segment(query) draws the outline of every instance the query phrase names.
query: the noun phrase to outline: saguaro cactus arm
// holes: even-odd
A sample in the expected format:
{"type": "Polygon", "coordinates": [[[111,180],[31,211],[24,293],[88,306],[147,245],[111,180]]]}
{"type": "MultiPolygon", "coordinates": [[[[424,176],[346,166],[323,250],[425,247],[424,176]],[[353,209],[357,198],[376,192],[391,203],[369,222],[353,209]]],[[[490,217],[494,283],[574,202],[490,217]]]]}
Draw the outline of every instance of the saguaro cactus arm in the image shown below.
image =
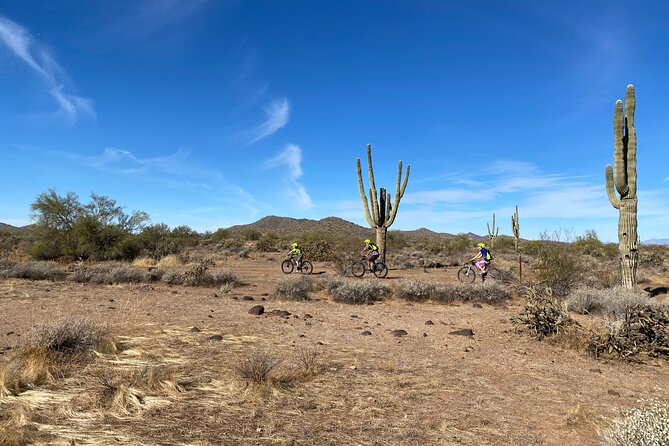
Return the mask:
{"type": "Polygon", "coordinates": [[[360,196],[362,200],[365,216],[368,223],[371,227],[375,227],[376,225],[375,221],[370,214],[369,203],[366,196],[363,183],[361,169],[360,159],[358,157],[357,162],[357,173],[358,177],[359,189],[360,196]]]}
{"type": "Polygon", "coordinates": [[[385,224],[386,227],[390,227],[394,221],[396,216],[399,203],[404,194],[407,185],[410,172],[410,166],[407,165],[406,174],[400,186],[400,182],[402,178],[402,162],[400,159],[398,166],[398,173],[396,185],[396,192],[394,201],[391,207],[390,195],[387,196],[388,202],[388,210],[387,214],[388,218],[387,222],[385,224]]]}
{"type": "Polygon", "coordinates": [[[606,173],[606,188],[608,197],[612,205],[616,209],[620,209],[620,201],[616,195],[614,185],[613,174],[613,170],[611,165],[607,165],[605,175],[606,173]]]}

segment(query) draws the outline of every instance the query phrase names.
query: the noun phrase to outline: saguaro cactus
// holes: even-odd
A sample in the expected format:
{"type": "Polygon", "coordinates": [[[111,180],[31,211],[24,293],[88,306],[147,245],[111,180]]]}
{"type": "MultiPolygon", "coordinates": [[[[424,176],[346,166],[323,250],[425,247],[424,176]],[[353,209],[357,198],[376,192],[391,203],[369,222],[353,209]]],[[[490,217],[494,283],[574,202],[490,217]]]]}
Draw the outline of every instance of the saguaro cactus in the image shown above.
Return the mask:
{"type": "Polygon", "coordinates": [[[393,201],[391,201],[391,195],[386,193],[386,188],[381,188],[378,194],[375,185],[373,168],[372,164],[371,145],[367,144],[367,155],[370,186],[369,194],[371,203],[368,202],[363,183],[360,159],[357,157],[357,172],[360,196],[361,197],[366,219],[368,223],[376,232],[376,243],[380,250],[380,260],[385,263],[387,230],[391,226],[395,219],[400,201],[405,191],[407,184],[411,166],[407,165],[406,172],[404,179],[400,185],[402,173],[402,160],[399,161],[396,189],[396,193],[393,201]]]}
{"type": "Polygon", "coordinates": [[[515,208],[515,213],[511,216],[512,222],[512,232],[514,236],[515,240],[515,250],[518,256],[518,262],[519,280],[522,281],[522,260],[519,248],[519,242],[520,234],[519,225],[518,208],[517,204],[515,208]]]}
{"type": "Polygon", "coordinates": [[[488,234],[488,238],[491,248],[494,248],[494,242],[497,237],[499,233],[499,227],[495,227],[495,213],[493,213],[492,222],[492,228],[489,223],[486,223],[487,227],[488,234]]]}
{"type": "Polygon", "coordinates": [[[614,109],[614,166],[607,165],[605,174],[607,195],[613,207],[619,210],[618,237],[621,257],[622,285],[627,288],[632,288],[636,286],[636,272],[638,257],[637,210],[638,203],[637,194],[637,184],[636,161],[637,141],[636,132],[634,127],[635,101],[634,88],[631,84],[627,86],[624,107],[621,100],[617,100],[614,109]]]}

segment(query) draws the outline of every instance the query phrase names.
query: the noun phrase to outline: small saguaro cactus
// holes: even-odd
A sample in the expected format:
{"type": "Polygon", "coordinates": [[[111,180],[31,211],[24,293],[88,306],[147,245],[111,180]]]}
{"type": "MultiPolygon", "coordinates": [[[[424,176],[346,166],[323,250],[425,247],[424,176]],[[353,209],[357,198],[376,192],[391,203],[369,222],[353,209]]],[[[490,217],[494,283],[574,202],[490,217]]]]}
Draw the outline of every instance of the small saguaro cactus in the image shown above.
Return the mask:
{"type": "Polygon", "coordinates": [[[607,165],[605,174],[606,180],[606,188],[609,199],[614,208],[619,210],[618,237],[621,257],[622,285],[627,288],[634,288],[636,284],[636,271],[638,259],[637,208],[638,207],[636,162],[637,140],[636,131],[634,126],[635,102],[635,93],[634,88],[631,84],[627,86],[624,107],[621,100],[617,100],[614,109],[614,166],[607,165]]]}
{"type": "Polygon", "coordinates": [[[522,260],[519,247],[520,230],[519,229],[518,205],[516,205],[515,209],[515,213],[511,216],[512,222],[512,232],[514,236],[515,240],[515,250],[518,256],[518,264],[519,280],[522,281],[522,260]]]}
{"type": "Polygon", "coordinates": [[[493,213],[492,222],[492,228],[489,223],[486,223],[488,232],[488,238],[491,248],[494,248],[494,242],[497,237],[499,233],[499,227],[495,227],[495,213],[493,213]]]}
{"type": "Polygon", "coordinates": [[[357,172],[360,197],[361,197],[366,219],[369,225],[375,230],[376,236],[376,243],[380,250],[380,261],[385,262],[387,230],[393,223],[397,214],[399,203],[405,191],[407,184],[411,166],[407,165],[406,172],[404,179],[400,184],[402,173],[402,160],[399,161],[396,188],[396,193],[393,202],[391,199],[391,195],[387,193],[385,188],[381,188],[378,194],[376,189],[372,164],[371,145],[367,144],[367,149],[368,171],[369,175],[370,187],[369,193],[371,204],[367,199],[363,183],[360,159],[357,157],[357,172]]]}

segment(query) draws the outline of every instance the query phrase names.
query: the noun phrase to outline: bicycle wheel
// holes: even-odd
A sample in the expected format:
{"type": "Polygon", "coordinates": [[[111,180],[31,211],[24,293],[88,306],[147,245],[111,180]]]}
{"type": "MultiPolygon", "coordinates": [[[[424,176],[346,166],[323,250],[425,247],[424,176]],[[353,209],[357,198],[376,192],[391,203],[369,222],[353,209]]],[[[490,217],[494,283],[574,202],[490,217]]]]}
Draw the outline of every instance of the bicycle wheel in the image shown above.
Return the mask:
{"type": "Polygon", "coordinates": [[[308,261],[303,261],[300,269],[301,273],[306,274],[311,274],[313,270],[313,265],[308,261]]]}
{"type": "Polygon", "coordinates": [[[356,277],[363,277],[364,274],[366,269],[366,265],[362,262],[354,262],[351,266],[350,270],[352,274],[356,277]]]}
{"type": "Polygon", "coordinates": [[[293,262],[289,259],[282,261],[281,268],[284,274],[289,274],[293,272],[294,266],[293,262]]]}
{"type": "Polygon", "coordinates": [[[473,266],[467,265],[469,266],[464,266],[457,271],[457,277],[460,282],[467,283],[473,283],[476,278],[476,274],[473,266]]]}
{"type": "Polygon", "coordinates": [[[373,267],[373,271],[374,275],[378,278],[384,278],[386,277],[388,273],[388,269],[384,263],[380,262],[377,262],[373,267]]]}

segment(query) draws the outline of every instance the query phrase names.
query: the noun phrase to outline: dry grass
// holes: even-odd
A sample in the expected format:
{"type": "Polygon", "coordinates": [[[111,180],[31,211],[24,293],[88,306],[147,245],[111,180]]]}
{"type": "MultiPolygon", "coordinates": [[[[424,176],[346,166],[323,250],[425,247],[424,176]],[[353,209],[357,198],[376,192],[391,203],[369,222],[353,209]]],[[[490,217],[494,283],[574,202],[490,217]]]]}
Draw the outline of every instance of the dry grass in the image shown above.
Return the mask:
{"type": "Polygon", "coordinates": [[[157,264],[157,266],[162,267],[177,267],[182,265],[183,264],[177,255],[173,254],[172,254],[165,256],[160,259],[157,264]]]}
{"type": "Polygon", "coordinates": [[[266,350],[252,350],[245,355],[240,356],[235,368],[238,375],[247,385],[266,385],[271,384],[275,377],[274,375],[275,369],[283,362],[266,350]]]}
{"type": "Polygon", "coordinates": [[[581,314],[624,314],[629,308],[634,307],[666,306],[667,304],[654,301],[649,299],[647,293],[640,290],[628,289],[620,286],[604,289],[586,288],[580,288],[568,295],[565,301],[569,310],[581,314]]]}
{"type": "Polygon", "coordinates": [[[52,261],[31,261],[27,262],[16,262],[10,268],[6,268],[9,264],[5,262],[5,266],[1,273],[1,277],[6,278],[15,278],[31,280],[44,280],[55,281],[64,279],[66,275],[65,271],[59,267],[57,263],[52,261]]]}
{"type": "Polygon", "coordinates": [[[270,298],[274,300],[293,301],[305,301],[310,300],[309,293],[314,290],[314,281],[311,277],[305,276],[300,276],[298,277],[288,277],[281,280],[276,284],[270,296],[270,298]]]}
{"type": "Polygon", "coordinates": [[[377,279],[359,280],[332,279],[325,283],[325,289],[332,297],[334,301],[338,302],[358,305],[372,304],[383,299],[391,294],[391,288],[377,279]]]}
{"type": "Polygon", "coordinates": [[[138,257],[133,260],[131,264],[132,266],[148,268],[146,267],[153,267],[157,265],[158,261],[157,260],[150,257],[138,257]]]}

